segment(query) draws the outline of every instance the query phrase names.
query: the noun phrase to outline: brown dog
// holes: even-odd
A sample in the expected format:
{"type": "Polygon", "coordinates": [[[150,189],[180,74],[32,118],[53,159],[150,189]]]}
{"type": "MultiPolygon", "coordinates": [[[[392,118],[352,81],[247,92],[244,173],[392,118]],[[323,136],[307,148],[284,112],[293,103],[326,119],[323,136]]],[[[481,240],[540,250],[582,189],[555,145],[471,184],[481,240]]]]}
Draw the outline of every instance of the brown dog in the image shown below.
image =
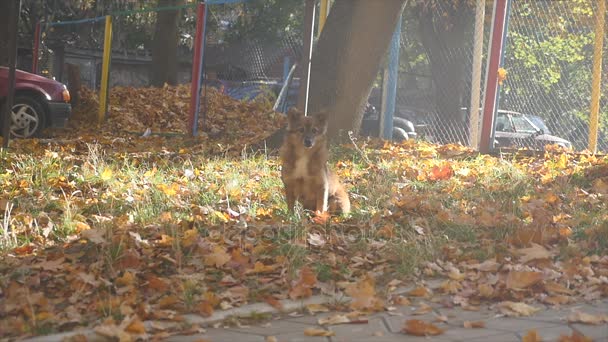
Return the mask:
{"type": "Polygon", "coordinates": [[[345,214],[350,212],[350,201],[347,193],[337,177],[327,166],[328,152],[326,132],[327,128],[327,112],[322,112],[309,116],[305,116],[297,110],[293,108],[288,111],[288,124],[286,137],[280,151],[280,155],[282,162],[282,179],[284,184],[288,209],[293,211],[296,200],[300,202],[305,209],[323,213],[328,212],[345,214]]]}

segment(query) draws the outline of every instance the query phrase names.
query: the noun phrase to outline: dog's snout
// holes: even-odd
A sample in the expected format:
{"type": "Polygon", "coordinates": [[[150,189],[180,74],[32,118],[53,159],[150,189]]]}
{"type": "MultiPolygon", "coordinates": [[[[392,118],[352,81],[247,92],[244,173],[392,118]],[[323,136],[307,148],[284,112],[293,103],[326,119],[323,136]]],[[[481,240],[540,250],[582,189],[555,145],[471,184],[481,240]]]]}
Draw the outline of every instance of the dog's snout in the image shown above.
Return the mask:
{"type": "Polygon", "coordinates": [[[312,147],[313,143],[313,139],[309,137],[305,137],[303,142],[304,146],[309,148],[312,147]]]}

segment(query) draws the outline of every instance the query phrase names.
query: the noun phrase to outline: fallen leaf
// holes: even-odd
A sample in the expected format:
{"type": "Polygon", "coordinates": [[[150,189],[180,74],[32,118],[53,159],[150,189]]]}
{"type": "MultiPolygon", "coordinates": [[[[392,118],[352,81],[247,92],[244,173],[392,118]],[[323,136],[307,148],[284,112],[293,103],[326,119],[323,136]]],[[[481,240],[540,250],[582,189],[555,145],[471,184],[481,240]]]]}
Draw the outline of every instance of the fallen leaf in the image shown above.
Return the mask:
{"type": "Polygon", "coordinates": [[[317,284],[317,279],[315,274],[310,267],[304,266],[300,271],[299,279],[295,283],[290,290],[289,295],[291,299],[304,298],[310,297],[312,294],[312,288],[317,284]]]}
{"type": "Polygon", "coordinates": [[[313,304],[315,303],[306,305],[306,308],[308,312],[312,315],[313,315],[320,312],[328,312],[330,311],[329,308],[324,305],[320,304],[313,304]]]}
{"type": "Polygon", "coordinates": [[[524,303],[518,302],[507,301],[503,301],[497,305],[501,312],[502,312],[508,316],[529,316],[541,310],[540,308],[537,308],[524,303]]]}
{"type": "Polygon", "coordinates": [[[573,331],[571,336],[563,335],[563,334],[559,337],[558,342],[593,342],[593,339],[585,336],[580,333],[576,331],[573,331]]]}
{"type": "Polygon", "coordinates": [[[541,245],[535,243],[531,243],[532,247],[519,249],[516,251],[520,256],[520,261],[525,264],[526,263],[533,260],[546,259],[553,258],[554,254],[541,245]]]}
{"type": "Polygon", "coordinates": [[[127,326],[125,329],[127,332],[135,334],[144,334],[145,332],[145,327],[143,323],[140,319],[136,318],[134,318],[127,326]]]}
{"type": "Polygon", "coordinates": [[[350,285],[346,288],[345,292],[354,299],[349,306],[355,310],[362,310],[379,311],[383,309],[383,301],[379,298],[376,297],[375,282],[373,278],[368,274],[356,283],[350,285]]]}
{"type": "Polygon", "coordinates": [[[264,301],[276,309],[280,311],[283,311],[284,307],[280,300],[272,296],[266,296],[265,298],[264,296],[264,301]]]}
{"type": "Polygon", "coordinates": [[[586,324],[599,325],[605,322],[608,322],[608,315],[595,315],[583,312],[577,310],[569,314],[567,319],[569,323],[581,323],[586,324]]]}
{"type": "Polygon", "coordinates": [[[404,333],[416,336],[434,336],[438,335],[443,334],[444,330],[430,323],[425,322],[420,320],[412,319],[414,320],[407,320],[402,330],[404,333]]]}
{"type": "Polygon", "coordinates": [[[417,288],[412,290],[407,293],[409,296],[416,297],[427,297],[431,294],[430,293],[429,289],[423,286],[421,286],[417,288]]]}
{"type": "Polygon", "coordinates": [[[204,264],[208,266],[213,266],[217,268],[221,267],[231,260],[231,256],[224,247],[217,245],[213,247],[213,252],[204,256],[204,264]]]}
{"type": "Polygon", "coordinates": [[[104,239],[105,232],[100,229],[89,229],[81,232],[81,236],[86,239],[94,243],[95,244],[102,244],[106,242],[105,237],[104,239]]]}
{"type": "Polygon", "coordinates": [[[464,321],[463,326],[465,328],[485,328],[485,321],[464,321]]]}
{"type": "Polygon", "coordinates": [[[506,285],[507,289],[521,290],[529,287],[539,282],[544,278],[542,272],[526,271],[513,271],[513,270],[509,272],[506,281],[506,285]]]}
{"type": "Polygon", "coordinates": [[[539,335],[537,331],[533,329],[533,330],[526,331],[528,332],[522,337],[522,342],[542,342],[542,338],[539,335]]]}
{"type": "Polygon", "coordinates": [[[429,305],[425,303],[421,303],[417,309],[411,314],[416,315],[423,315],[432,311],[433,311],[433,308],[429,305]]]}
{"type": "Polygon", "coordinates": [[[318,324],[321,325],[333,325],[349,323],[351,322],[350,318],[343,314],[335,314],[323,318],[319,318],[318,320],[318,324]]]}
{"type": "Polygon", "coordinates": [[[326,337],[335,336],[335,332],[322,329],[314,328],[307,328],[304,330],[304,334],[307,336],[319,336],[326,337]]]}

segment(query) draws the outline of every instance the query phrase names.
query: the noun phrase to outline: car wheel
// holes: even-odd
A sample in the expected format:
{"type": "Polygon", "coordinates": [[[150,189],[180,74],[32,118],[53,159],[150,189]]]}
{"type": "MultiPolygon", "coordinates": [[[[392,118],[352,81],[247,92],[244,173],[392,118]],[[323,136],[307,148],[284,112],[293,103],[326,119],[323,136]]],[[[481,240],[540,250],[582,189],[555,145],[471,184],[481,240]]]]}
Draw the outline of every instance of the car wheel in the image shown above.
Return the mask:
{"type": "Polygon", "coordinates": [[[18,138],[28,138],[36,136],[44,129],[46,121],[46,113],[43,105],[35,99],[30,97],[18,96],[15,99],[12,109],[11,124],[10,128],[11,136],[18,138]]]}

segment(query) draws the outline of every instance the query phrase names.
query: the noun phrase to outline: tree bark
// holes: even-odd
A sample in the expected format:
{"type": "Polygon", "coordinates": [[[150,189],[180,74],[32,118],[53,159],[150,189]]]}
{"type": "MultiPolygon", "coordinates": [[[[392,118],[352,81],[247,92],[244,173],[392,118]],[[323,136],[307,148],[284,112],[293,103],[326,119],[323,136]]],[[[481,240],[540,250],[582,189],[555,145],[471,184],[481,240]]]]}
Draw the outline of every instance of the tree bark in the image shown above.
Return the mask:
{"type": "MultiPolygon", "coordinates": [[[[173,85],[177,84],[178,59],[177,53],[179,42],[179,35],[178,24],[181,10],[157,11],[157,19],[154,38],[152,45],[152,57],[151,82],[153,86],[161,87],[166,83],[173,85]]],[[[158,7],[178,6],[182,4],[182,0],[158,0],[158,7]]]]}
{"type": "Polygon", "coordinates": [[[359,131],[366,101],[379,69],[388,49],[397,22],[406,0],[384,0],[380,1],[358,0],[336,0],[331,9],[324,28],[319,39],[312,58],[309,98],[309,114],[327,108],[332,114],[329,120],[328,135],[333,138],[337,137],[341,131],[359,131]]]}
{"type": "Polygon", "coordinates": [[[2,0],[0,3],[0,66],[7,66],[9,58],[8,40],[9,36],[8,28],[10,7],[10,0],[2,0]]]}
{"type": "Polygon", "coordinates": [[[428,6],[420,11],[419,22],[421,40],[429,59],[432,79],[435,91],[437,118],[432,123],[434,136],[440,144],[459,142],[468,145],[468,131],[465,113],[461,109],[463,96],[466,84],[465,77],[466,65],[471,61],[465,57],[470,53],[471,46],[466,41],[465,33],[468,27],[472,27],[474,20],[474,10],[461,2],[460,4],[448,6],[445,12],[439,13],[434,10],[432,6],[428,6]]]}
{"type": "Polygon", "coordinates": [[[76,64],[66,63],[67,71],[67,80],[68,78],[67,86],[69,91],[71,95],[71,101],[72,107],[78,107],[80,100],[81,78],[80,67],[76,64]]]}

